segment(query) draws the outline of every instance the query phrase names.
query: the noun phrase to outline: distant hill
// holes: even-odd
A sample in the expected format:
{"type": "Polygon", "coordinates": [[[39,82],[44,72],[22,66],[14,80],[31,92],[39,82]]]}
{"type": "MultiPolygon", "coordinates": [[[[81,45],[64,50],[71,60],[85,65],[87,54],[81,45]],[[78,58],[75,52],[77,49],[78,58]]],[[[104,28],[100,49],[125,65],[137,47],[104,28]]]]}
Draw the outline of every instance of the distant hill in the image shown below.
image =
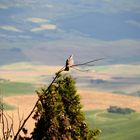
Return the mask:
{"type": "Polygon", "coordinates": [[[140,124],[140,113],[134,113],[126,115],[117,114],[111,113],[109,113],[103,110],[97,110],[95,111],[87,111],[86,113],[86,117],[88,122],[92,128],[97,128],[101,129],[102,132],[100,138],[98,139],[103,140],[138,140],[140,139],[140,132],[139,134],[140,127],[139,122],[140,124]]]}
{"type": "Polygon", "coordinates": [[[2,48],[1,50],[0,48],[0,65],[2,65],[18,62],[23,61],[27,61],[28,59],[27,58],[20,48],[9,48],[11,49],[5,48],[7,49],[2,48]]]}

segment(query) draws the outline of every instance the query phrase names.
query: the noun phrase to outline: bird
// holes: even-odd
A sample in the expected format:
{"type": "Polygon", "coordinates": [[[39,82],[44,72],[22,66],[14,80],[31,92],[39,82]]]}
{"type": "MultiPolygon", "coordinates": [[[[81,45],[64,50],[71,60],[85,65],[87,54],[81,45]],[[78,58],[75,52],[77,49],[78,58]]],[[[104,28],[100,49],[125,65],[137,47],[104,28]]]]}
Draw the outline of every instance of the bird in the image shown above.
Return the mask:
{"type": "Polygon", "coordinates": [[[65,71],[69,71],[69,68],[74,65],[74,62],[73,55],[74,54],[70,55],[66,61],[65,67],[65,71]]]}

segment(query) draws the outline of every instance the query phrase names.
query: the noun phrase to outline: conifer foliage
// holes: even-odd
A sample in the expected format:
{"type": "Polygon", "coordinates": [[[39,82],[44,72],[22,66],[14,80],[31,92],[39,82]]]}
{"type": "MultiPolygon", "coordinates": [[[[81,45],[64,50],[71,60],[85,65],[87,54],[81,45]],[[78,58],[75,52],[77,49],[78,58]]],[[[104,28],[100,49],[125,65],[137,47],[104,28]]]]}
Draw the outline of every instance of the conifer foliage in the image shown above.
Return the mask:
{"type": "Polygon", "coordinates": [[[44,87],[39,91],[37,91],[38,96],[40,100],[35,111],[34,117],[33,117],[36,121],[35,127],[32,133],[32,138],[30,139],[37,140],[95,140],[97,135],[99,134],[99,130],[94,131],[89,129],[85,121],[85,119],[84,115],[82,111],[82,107],[80,103],[80,98],[78,94],[76,92],[75,82],[73,78],[71,76],[67,75],[62,75],[58,74],[56,79],[53,83],[49,88],[47,91],[44,87]]]}

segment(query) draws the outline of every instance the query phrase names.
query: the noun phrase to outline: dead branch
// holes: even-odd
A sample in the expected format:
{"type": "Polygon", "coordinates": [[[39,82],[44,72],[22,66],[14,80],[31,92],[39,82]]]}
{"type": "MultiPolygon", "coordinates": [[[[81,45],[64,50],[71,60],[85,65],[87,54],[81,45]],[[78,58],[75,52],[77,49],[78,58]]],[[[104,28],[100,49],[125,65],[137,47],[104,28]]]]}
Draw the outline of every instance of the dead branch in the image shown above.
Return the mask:
{"type": "MultiPolygon", "coordinates": [[[[18,130],[14,138],[14,140],[17,140],[17,138],[20,132],[29,118],[30,118],[33,113],[35,109],[38,104],[38,101],[39,103],[40,99],[38,99],[35,104],[29,115],[27,117],[23,122],[19,129],[18,130]]],[[[54,82],[59,75],[64,69],[64,67],[62,68],[57,72],[59,73],[56,73],[56,75],[52,82],[51,83],[48,87],[45,92],[47,92],[54,82]]]]}
{"type": "MultiPolygon", "coordinates": [[[[23,122],[17,132],[14,137],[14,140],[17,140],[17,138],[20,132],[23,128],[26,123],[33,113],[40,100],[41,99],[38,99],[35,104],[33,108],[29,114],[23,122]]],[[[65,66],[61,68],[56,74],[56,75],[48,87],[45,91],[46,93],[48,91],[57,78],[58,78],[59,74],[61,74],[61,72],[65,71],[65,66]]],[[[96,59],[86,62],[72,65],[72,66],[69,67],[72,68],[73,68],[77,66],[86,65],[90,64],[90,63],[104,59],[105,58],[99,58],[101,59],[96,59]]]]}
{"type": "Polygon", "coordinates": [[[84,65],[89,65],[91,63],[101,60],[106,59],[104,58],[98,58],[100,59],[96,59],[82,63],[72,65],[71,67],[79,66],[84,65]]]}
{"type": "Polygon", "coordinates": [[[9,139],[9,138],[12,134],[10,133],[13,133],[13,137],[14,135],[14,131],[13,127],[14,123],[13,119],[7,112],[6,114],[9,118],[11,120],[11,124],[8,128],[9,131],[7,135],[7,140],[9,139]]]}
{"type": "Polygon", "coordinates": [[[18,108],[18,116],[19,126],[18,130],[19,129],[23,120],[24,116],[22,113],[22,117],[20,117],[19,106],[18,108]]]}
{"type": "Polygon", "coordinates": [[[2,102],[1,116],[2,122],[2,127],[3,139],[6,140],[5,137],[5,127],[4,117],[4,113],[3,109],[4,111],[3,104],[2,102]]]}
{"type": "Polygon", "coordinates": [[[3,115],[5,119],[6,125],[5,132],[5,136],[6,140],[7,140],[7,138],[9,131],[9,123],[6,115],[3,113],[3,115]]]}

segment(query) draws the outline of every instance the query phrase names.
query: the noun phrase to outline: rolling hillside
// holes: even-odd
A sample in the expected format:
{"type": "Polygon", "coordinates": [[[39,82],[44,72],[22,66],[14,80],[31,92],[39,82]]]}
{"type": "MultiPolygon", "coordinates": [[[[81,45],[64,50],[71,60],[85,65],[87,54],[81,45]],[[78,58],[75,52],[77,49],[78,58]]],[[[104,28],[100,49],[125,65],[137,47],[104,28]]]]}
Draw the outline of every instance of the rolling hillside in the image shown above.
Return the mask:
{"type": "Polygon", "coordinates": [[[97,110],[95,111],[87,111],[86,113],[86,117],[87,121],[89,124],[91,128],[97,128],[101,129],[102,133],[101,132],[100,140],[135,140],[139,140],[140,138],[140,132],[139,134],[140,126],[140,113],[134,113],[127,115],[123,115],[119,114],[109,113],[104,110],[97,110]]]}

